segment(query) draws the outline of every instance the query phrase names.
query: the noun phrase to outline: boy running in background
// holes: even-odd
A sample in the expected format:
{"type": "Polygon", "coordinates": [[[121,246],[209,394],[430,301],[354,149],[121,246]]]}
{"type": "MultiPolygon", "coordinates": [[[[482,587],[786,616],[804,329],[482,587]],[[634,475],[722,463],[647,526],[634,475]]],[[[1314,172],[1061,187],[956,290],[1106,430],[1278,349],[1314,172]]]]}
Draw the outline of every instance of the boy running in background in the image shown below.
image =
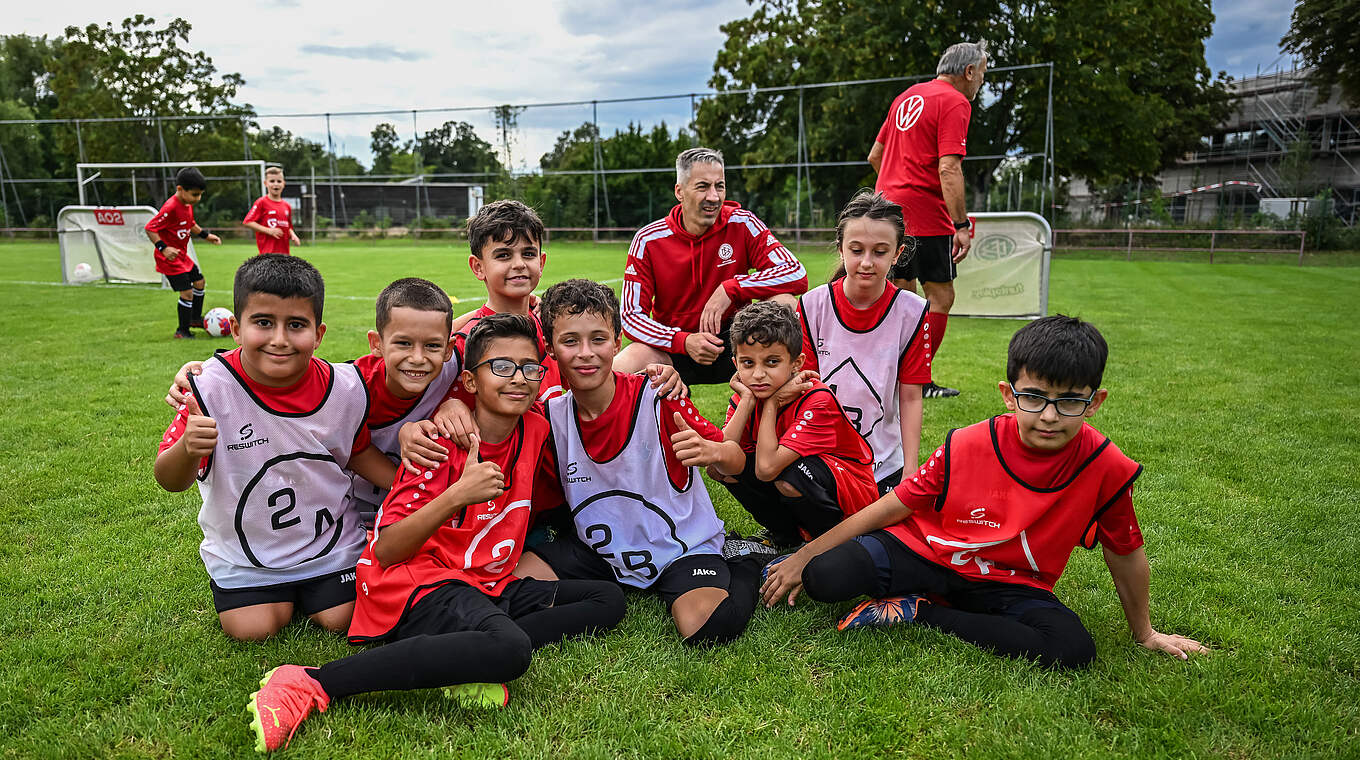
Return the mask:
{"type": "Polygon", "coordinates": [[[537,330],[527,317],[506,314],[487,317],[469,334],[462,383],[474,396],[476,423],[483,436],[433,469],[417,474],[403,472],[384,503],[375,530],[358,563],[358,602],[350,632],[350,643],[387,642],[381,646],[312,669],[286,664],[267,673],[248,704],[259,751],[283,748],[313,708],[324,713],[332,700],[366,692],[451,687],[446,693],[464,706],[503,707],[509,699],[505,684],[526,672],[535,649],[573,635],[613,628],[623,617],[626,603],[614,584],[585,580],[542,581],[512,576],[534,508],[560,503],[548,423],[531,411],[544,371],[537,348],[537,330]]]}
{"type": "Polygon", "coordinates": [[[178,327],[173,337],[177,339],[193,339],[192,325],[202,326],[202,316],[205,281],[199,269],[188,253],[188,239],[193,235],[217,245],[222,242],[219,237],[204,230],[194,222],[193,206],[200,201],[206,188],[206,179],[200,171],[193,167],[185,167],[176,174],[176,193],[165,201],[157,214],[143,227],[155,248],[155,270],[165,276],[179,297],[177,307],[178,327]]]}
{"type": "Polygon", "coordinates": [[[254,203],[241,224],[254,232],[258,253],[269,253],[290,254],[290,243],[302,245],[291,224],[292,206],[281,198],[285,184],[284,174],[281,167],[273,166],[265,170],[265,184],[266,194],[254,203]]]}
{"type": "Polygon", "coordinates": [[[1132,502],[1132,485],[1143,470],[1084,420],[1094,415],[1108,395],[1100,385],[1109,349],[1094,325],[1060,315],[1039,319],[1020,329],[1010,341],[1006,378],[998,385],[1008,413],[952,432],[930,459],[889,493],[770,569],[762,590],[767,606],[786,596],[791,605],[801,588],[818,601],[843,601],[866,595],[871,597],[840,619],[839,629],[918,622],[932,626],[999,655],[1033,660],[1046,667],[1073,668],[1088,665],[1096,655],[1094,642],[1077,615],[1061,603],[1052,590],[1077,545],[1092,549],[1099,542],[1127,620],[1139,645],[1186,659],[1189,653],[1207,651],[1195,640],[1154,630],[1149,613],[1149,567],[1132,502]],[[928,600],[926,594],[941,598],[948,606],[928,600]]]}
{"type": "Polygon", "coordinates": [[[299,258],[268,254],[249,259],[235,272],[232,333],[239,349],[215,355],[190,382],[192,391],[163,438],[154,469],[157,482],[168,491],[181,492],[197,481],[204,502],[197,518],[204,535],[200,549],[223,630],[232,639],[257,640],[273,635],[291,620],[295,609],[332,632],[347,629],[354,606],[354,567],[364,542],[346,468],[376,483],[391,483],[397,468],[371,444],[365,421],[369,403],[359,371],[349,365],[334,365],[312,356],[326,331],[321,318],[325,285],[315,267],[299,258]]]}
{"type": "Polygon", "coordinates": [[[737,371],[731,382],[735,394],[730,401],[724,433],[726,440],[740,445],[744,467],[736,472],[723,472],[721,466],[714,467],[733,496],[764,527],[770,544],[787,550],[821,534],[878,498],[870,448],[851,424],[831,391],[819,381],[801,382],[803,335],[797,316],[784,304],[767,301],[750,304],[735,314],[730,327],[737,371]]]}

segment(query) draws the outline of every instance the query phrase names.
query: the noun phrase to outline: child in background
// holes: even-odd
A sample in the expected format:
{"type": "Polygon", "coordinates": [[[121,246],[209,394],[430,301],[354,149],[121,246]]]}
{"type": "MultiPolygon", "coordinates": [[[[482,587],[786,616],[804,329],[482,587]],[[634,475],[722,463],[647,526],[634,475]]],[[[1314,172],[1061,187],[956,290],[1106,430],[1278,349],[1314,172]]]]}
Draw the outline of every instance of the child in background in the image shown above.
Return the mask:
{"type": "Polygon", "coordinates": [[[503,707],[509,700],[505,683],[526,672],[535,649],[575,634],[612,629],[622,618],[625,607],[622,592],[612,584],[595,581],[546,581],[515,578],[511,573],[521,552],[532,511],[541,501],[551,507],[562,500],[552,463],[553,452],[546,419],[531,411],[543,374],[536,329],[527,317],[505,314],[484,318],[470,334],[466,345],[468,365],[461,382],[474,397],[476,423],[484,438],[474,438],[471,448],[418,475],[403,472],[384,503],[374,532],[358,563],[358,603],[350,630],[350,643],[387,643],[313,669],[286,664],[267,673],[248,704],[260,752],[284,747],[314,707],[324,713],[332,700],[366,692],[448,687],[446,694],[465,706],[503,707]]]}
{"type": "Polygon", "coordinates": [[[845,601],[864,595],[872,596],[840,619],[839,629],[918,622],[932,626],[999,655],[1033,660],[1046,667],[1073,668],[1088,665],[1096,656],[1095,644],[1079,618],[1052,593],[1077,544],[1092,549],[1099,542],[1127,620],[1139,645],[1181,658],[1207,650],[1194,639],[1157,632],[1151,625],[1149,610],[1149,567],[1132,501],[1132,485],[1143,469],[1086,422],[1104,403],[1108,392],[1100,386],[1108,352],[1104,339],[1091,324],[1061,315],[1041,318],[1020,329],[1010,342],[1005,380],[998,385],[1008,413],[952,432],[928,461],[884,496],[770,569],[762,591],[767,606],[786,596],[791,605],[801,588],[818,601],[845,601]],[[950,606],[926,599],[934,595],[950,606]]]}
{"type": "Polygon", "coordinates": [[[870,448],[851,424],[831,391],[819,381],[801,382],[803,337],[798,318],[789,307],[771,300],[747,305],[734,316],[730,329],[737,371],[731,383],[735,393],[730,402],[724,439],[738,444],[743,453],[744,467],[736,472],[717,472],[733,496],[766,529],[765,539],[777,548],[789,549],[824,532],[878,498],[870,448]]]}
{"type": "Polygon", "coordinates": [[[269,253],[290,254],[290,243],[302,245],[291,224],[292,206],[281,198],[285,184],[284,174],[281,167],[273,166],[265,170],[265,184],[266,194],[254,203],[241,224],[254,232],[258,253],[269,253]]]}
{"type": "Polygon", "coordinates": [[[803,368],[820,372],[821,381],[831,388],[852,423],[872,448],[874,474],[882,494],[900,481],[903,472],[916,469],[922,426],[922,386],[930,382],[931,346],[926,301],[914,293],[896,288],[887,278],[895,260],[906,255],[901,208],[879,194],[864,191],[849,202],[839,216],[835,240],[842,267],[831,283],[814,288],[801,297],[799,308],[804,327],[803,368]]]}
{"type": "Polygon", "coordinates": [[[240,348],[210,358],[199,376],[190,380],[191,393],[165,434],[154,466],[156,481],[168,491],[181,492],[197,481],[204,502],[197,518],[205,536],[200,549],[223,630],[229,637],[251,641],[273,635],[291,620],[295,609],[332,632],[347,629],[354,606],[354,567],[364,542],[346,468],[376,483],[391,483],[397,468],[371,444],[365,422],[368,400],[359,372],[350,365],[334,365],[312,356],[326,332],[321,318],[325,286],[317,270],[302,259],[268,253],[248,260],[235,272],[232,335],[240,348]]]}
{"type": "Polygon", "coordinates": [[[164,202],[157,214],[143,227],[155,248],[155,270],[167,278],[171,288],[178,292],[177,314],[178,326],[173,336],[177,339],[191,339],[195,337],[190,329],[194,324],[201,327],[205,281],[197,265],[188,255],[188,239],[193,235],[217,245],[222,242],[219,237],[204,230],[194,222],[193,206],[200,201],[206,188],[206,179],[198,169],[186,166],[176,174],[176,193],[164,202]]]}

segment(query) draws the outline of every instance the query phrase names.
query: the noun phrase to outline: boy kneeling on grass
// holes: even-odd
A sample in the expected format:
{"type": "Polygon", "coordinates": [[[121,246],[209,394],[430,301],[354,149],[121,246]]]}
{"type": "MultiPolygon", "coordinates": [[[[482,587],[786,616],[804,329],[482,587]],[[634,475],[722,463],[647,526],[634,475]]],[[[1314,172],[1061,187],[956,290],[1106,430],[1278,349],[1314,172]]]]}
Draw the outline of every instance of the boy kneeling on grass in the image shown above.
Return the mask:
{"type": "Polygon", "coordinates": [[[1077,544],[1091,549],[1099,541],[1123,609],[1138,644],[1182,658],[1208,650],[1194,639],[1157,632],[1149,622],[1149,567],[1132,502],[1132,485],[1143,469],[1084,420],[1094,415],[1108,394],[1100,385],[1109,349],[1094,325],[1061,315],[1039,319],[1018,331],[1010,341],[1006,382],[998,383],[1008,413],[952,432],[924,466],[906,475],[895,489],[790,556],[769,564],[761,592],[768,607],[786,596],[791,605],[802,588],[813,599],[830,602],[870,596],[839,620],[839,629],[919,622],[942,630],[999,655],[1033,660],[1047,667],[1072,668],[1088,665],[1096,655],[1094,642],[1078,617],[1051,592],[1077,544]]]}
{"type": "Polygon", "coordinates": [[[589,580],[537,580],[513,576],[535,508],[561,504],[548,422],[531,410],[544,375],[535,327],[526,316],[499,314],[481,319],[468,338],[462,382],[475,399],[474,418],[481,437],[474,437],[469,451],[451,446],[447,460],[417,474],[403,470],[380,509],[372,536],[357,564],[358,601],[349,633],[350,643],[387,643],[314,669],[286,664],[268,672],[247,705],[260,752],[284,747],[313,708],[323,713],[333,699],[367,692],[447,687],[446,694],[464,706],[502,707],[509,701],[505,684],[526,672],[535,649],[573,635],[614,628],[623,617],[625,604],[621,590],[612,583],[589,580]]]}

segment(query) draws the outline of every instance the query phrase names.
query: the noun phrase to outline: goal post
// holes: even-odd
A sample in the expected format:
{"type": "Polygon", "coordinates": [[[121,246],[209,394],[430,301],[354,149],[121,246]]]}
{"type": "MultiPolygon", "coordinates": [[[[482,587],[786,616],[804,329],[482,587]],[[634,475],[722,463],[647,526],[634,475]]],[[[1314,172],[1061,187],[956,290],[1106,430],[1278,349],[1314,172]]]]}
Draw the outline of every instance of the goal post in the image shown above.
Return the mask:
{"type": "Polygon", "coordinates": [[[958,264],[954,283],[955,299],[951,316],[1035,319],[1047,314],[1050,261],[1053,235],[1049,223],[1040,215],[1030,212],[981,212],[972,214],[974,240],[968,256],[958,264]]]}
{"type": "Polygon", "coordinates": [[[207,168],[216,167],[252,167],[259,178],[259,193],[264,195],[266,162],[262,160],[244,160],[240,161],[205,161],[155,162],[93,163],[77,163],[76,168],[79,206],[86,206],[86,185],[100,177],[104,169],[128,169],[134,172],[139,169],[177,169],[187,167],[207,168]]]}

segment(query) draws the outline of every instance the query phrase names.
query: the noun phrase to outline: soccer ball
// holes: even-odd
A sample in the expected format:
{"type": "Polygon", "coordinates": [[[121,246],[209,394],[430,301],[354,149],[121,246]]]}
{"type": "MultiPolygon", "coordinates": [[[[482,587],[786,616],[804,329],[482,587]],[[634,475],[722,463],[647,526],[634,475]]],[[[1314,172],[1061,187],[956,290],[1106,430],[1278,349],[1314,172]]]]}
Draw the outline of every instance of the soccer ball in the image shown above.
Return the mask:
{"type": "Polygon", "coordinates": [[[233,314],[227,308],[217,307],[208,311],[204,316],[203,328],[210,335],[216,337],[222,337],[230,335],[231,331],[230,325],[233,314]]]}
{"type": "Polygon", "coordinates": [[[92,267],[87,262],[80,262],[73,268],[72,275],[72,279],[76,282],[89,282],[95,279],[92,267]]]}

